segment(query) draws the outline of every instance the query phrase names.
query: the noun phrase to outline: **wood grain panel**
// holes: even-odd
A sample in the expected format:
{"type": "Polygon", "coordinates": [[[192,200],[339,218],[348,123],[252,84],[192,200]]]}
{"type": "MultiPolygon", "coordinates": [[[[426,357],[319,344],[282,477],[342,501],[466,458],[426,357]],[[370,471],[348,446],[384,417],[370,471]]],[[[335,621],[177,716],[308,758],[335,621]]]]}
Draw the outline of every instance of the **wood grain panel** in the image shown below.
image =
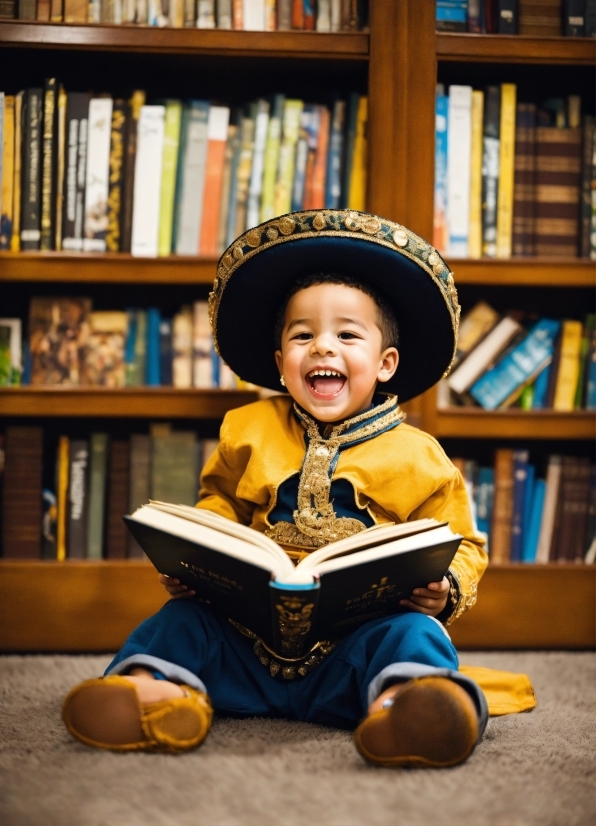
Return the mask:
{"type": "Polygon", "coordinates": [[[548,37],[493,35],[461,33],[436,32],[436,52],[439,60],[454,61],[504,63],[526,63],[533,64],[593,66],[596,55],[596,43],[593,38],[548,37]]]}
{"type": "Polygon", "coordinates": [[[579,410],[566,413],[549,410],[524,411],[515,409],[491,412],[476,408],[455,407],[438,410],[434,418],[432,434],[438,437],[474,438],[575,439],[587,440],[596,438],[596,415],[594,411],[579,410]]]}
{"type": "Polygon", "coordinates": [[[578,258],[572,259],[552,259],[537,257],[533,258],[490,259],[449,259],[449,264],[454,274],[456,285],[467,284],[476,284],[490,286],[544,286],[564,288],[573,287],[594,287],[596,283],[596,268],[593,261],[578,258]]]}

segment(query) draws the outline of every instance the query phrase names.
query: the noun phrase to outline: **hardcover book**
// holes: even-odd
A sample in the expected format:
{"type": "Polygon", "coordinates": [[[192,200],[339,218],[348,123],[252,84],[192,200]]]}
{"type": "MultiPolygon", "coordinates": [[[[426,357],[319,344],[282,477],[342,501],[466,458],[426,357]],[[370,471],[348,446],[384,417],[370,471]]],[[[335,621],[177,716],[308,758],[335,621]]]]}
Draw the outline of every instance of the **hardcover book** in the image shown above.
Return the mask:
{"type": "Polygon", "coordinates": [[[399,602],[414,589],[442,578],[458,548],[462,537],[451,532],[447,524],[428,519],[398,525],[378,526],[315,551],[295,566],[282,548],[263,534],[204,510],[152,502],[124,520],[159,572],[179,579],[197,592],[197,598],[253,632],[282,657],[298,658],[317,642],[342,637],[369,620],[405,611],[399,602]]]}
{"type": "Polygon", "coordinates": [[[22,151],[23,155],[21,211],[20,246],[22,250],[36,250],[40,249],[41,165],[42,118],[42,101],[43,97],[41,88],[33,88],[27,90],[24,97],[22,115],[23,127],[22,131],[23,143],[22,151]]]}
{"type": "Polygon", "coordinates": [[[206,161],[203,214],[199,254],[206,256],[216,256],[223,181],[224,162],[230,112],[229,107],[219,106],[211,106],[209,114],[207,137],[208,141],[206,161]]]}
{"type": "Polygon", "coordinates": [[[247,225],[251,227],[258,225],[262,191],[265,155],[269,122],[270,103],[266,100],[260,99],[256,103],[255,134],[253,158],[249,189],[247,213],[247,225]]]}
{"type": "Polygon", "coordinates": [[[177,197],[175,223],[176,227],[175,240],[175,250],[177,255],[197,255],[199,249],[205,181],[205,168],[207,152],[207,134],[210,103],[194,99],[184,111],[180,137],[181,143],[179,155],[177,197]]]}
{"type": "Polygon", "coordinates": [[[2,515],[2,537],[3,557],[8,558],[39,558],[41,545],[43,429],[39,427],[18,426],[7,426],[5,438],[5,458],[3,480],[2,515]]]}
{"type": "Polygon", "coordinates": [[[448,238],[447,215],[447,180],[448,112],[449,98],[443,92],[443,86],[437,93],[435,108],[435,168],[434,191],[433,234],[433,245],[440,252],[446,255],[448,238]]]}
{"type": "Polygon", "coordinates": [[[535,140],[536,108],[534,104],[519,103],[516,109],[515,154],[514,192],[513,215],[513,233],[512,250],[514,255],[531,256],[534,252],[534,211],[535,189],[535,140]]]}
{"type": "Polygon", "coordinates": [[[68,558],[85,558],[87,549],[87,528],[89,497],[88,485],[89,473],[89,445],[86,440],[72,439],[70,443],[68,499],[68,558]]]}
{"type": "Polygon", "coordinates": [[[179,100],[166,100],[161,184],[158,252],[159,256],[168,256],[172,251],[172,238],[175,192],[179,151],[182,105],[179,100]]]}
{"type": "Polygon", "coordinates": [[[88,93],[69,93],[67,97],[66,122],[66,140],[67,154],[65,166],[65,195],[63,203],[62,232],[62,249],[67,250],[82,250],[83,242],[83,225],[85,194],[88,121],[90,97],[88,93]]]}
{"type": "Polygon", "coordinates": [[[110,149],[113,102],[111,98],[92,98],[89,107],[89,126],[85,197],[85,211],[83,249],[87,251],[98,251],[102,252],[106,250],[106,235],[108,227],[108,202],[110,163],[110,149]]]}
{"type": "Polygon", "coordinates": [[[582,132],[580,128],[536,127],[536,227],[535,254],[560,257],[577,255],[579,244],[579,211],[581,184],[582,148],[581,150],[582,132]]]}
{"type": "Polygon", "coordinates": [[[130,252],[131,247],[133,206],[135,163],[137,148],[137,140],[138,124],[141,108],[145,102],[145,93],[140,90],[135,90],[128,102],[125,133],[125,152],[123,186],[121,224],[121,234],[120,251],[130,252]]]}
{"type": "Polygon", "coordinates": [[[110,444],[109,451],[108,492],[106,556],[110,559],[122,559],[127,557],[128,537],[123,518],[128,511],[129,493],[129,441],[113,439],[110,444]]]}
{"type": "Polygon", "coordinates": [[[41,228],[40,243],[40,250],[50,250],[54,248],[55,209],[55,165],[56,145],[57,86],[55,77],[45,81],[43,105],[42,158],[41,214],[40,223],[41,228]]]}
{"type": "Polygon", "coordinates": [[[490,257],[496,257],[497,223],[497,211],[499,176],[501,91],[499,86],[489,86],[486,91],[485,100],[483,136],[482,187],[482,250],[484,255],[490,257]]]}
{"type": "Polygon", "coordinates": [[[448,248],[450,256],[466,258],[468,254],[469,222],[470,216],[470,168],[472,125],[471,121],[472,101],[472,86],[451,85],[449,89],[447,190],[448,196],[448,248]]]}
{"type": "Polygon", "coordinates": [[[29,334],[31,369],[30,384],[80,385],[89,337],[89,315],[91,308],[91,300],[84,298],[55,298],[35,297],[31,299],[29,318],[29,334]]]}
{"type": "Polygon", "coordinates": [[[165,115],[165,105],[146,106],[141,107],[138,129],[135,169],[132,229],[131,251],[134,256],[156,257],[158,252],[158,241],[160,210],[160,199],[165,115]]]}
{"type": "Polygon", "coordinates": [[[128,320],[127,313],[123,311],[96,311],[89,314],[89,336],[85,354],[84,369],[81,383],[110,388],[121,388],[126,386],[125,348],[128,326],[128,320]]]}
{"type": "Polygon", "coordinates": [[[124,99],[116,99],[113,103],[111,129],[110,151],[109,158],[109,178],[107,208],[107,228],[105,240],[107,251],[116,252],[120,250],[121,240],[121,225],[124,167],[124,149],[126,118],[126,105],[124,99]]]}
{"type": "Polygon", "coordinates": [[[511,256],[512,250],[514,168],[515,140],[516,84],[504,83],[501,88],[500,140],[499,157],[499,177],[497,207],[497,224],[496,255],[500,258],[507,258],[511,256]]]}
{"type": "Polygon", "coordinates": [[[0,148],[2,152],[2,174],[0,220],[0,249],[10,250],[13,228],[13,203],[14,181],[15,133],[15,96],[6,95],[4,99],[3,126],[3,146],[0,148]]]}
{"type": "Polygon", "coordinates": [[[89,494],[89,500],[86,545],[86,557],[92,559],[101,559],[103,555],[105,506],[107,475],[108,443],[108,437],[107,433],[96,432],[91,434],[90,441],[89,494]]]}

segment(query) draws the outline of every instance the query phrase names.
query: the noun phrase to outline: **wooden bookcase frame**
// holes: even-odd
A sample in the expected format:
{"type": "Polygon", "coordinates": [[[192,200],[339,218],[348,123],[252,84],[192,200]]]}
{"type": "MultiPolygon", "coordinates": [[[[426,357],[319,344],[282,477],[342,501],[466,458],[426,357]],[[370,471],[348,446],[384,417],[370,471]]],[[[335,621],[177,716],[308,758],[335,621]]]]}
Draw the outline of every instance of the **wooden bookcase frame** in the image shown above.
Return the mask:
{"type": "MultiPolygon", "coordinates": [[[[0,48],[47,49],[130,53],[131,62],[139,54],[223,56],[227,60],[262,58],[368,63],[369,124],[368,131],[368,210],[400,222],[427,238],[432,238],[434,155],[434,103],[438,61],[476,62],[593,66],[595,42],[587,38],[541,38],[435,33],[435,3],[431,0],[371,0],[369,33],[254,32],[56,24],[4,20],[0,30],[0,48]]],[[[164,596],[151,565],[136,561],[38,561],[0,560],[0,651],[106,651],[118,648],[128,631],[162,604],[164,596]]],[[[481,584],[479,605],[450,628],[455,643],[464,648],[589,648],[595,646],[596,572],[594,566],[554,565],[507,565],[489,568],[481,584]]],[[[118,417],[151,417],[219,419],[230,408],[254,399],[254,395],[237,392],[138,388],[107,393],[98,389],[25,388],[0,390],[0,417],[111,417],[117,405],[118,417]]],[[[123,254],[19,253],[1,252],[0,257],[0,291],[18,283],[73,283],[207,285],[214,276],[215,260],[194,258],[140,259],[123,254]]],[[[552,411],[491,413],[458,409],[438,410],[434,391],[406,405],[411,421],[438,437],[517,439],[593,439],[594,415],[581,411],[563,415],[552,411]]],[[[458,284],[583,288],[594,285],[594,263],[578,259],[560,260],[451,261],[458,284]]]]}

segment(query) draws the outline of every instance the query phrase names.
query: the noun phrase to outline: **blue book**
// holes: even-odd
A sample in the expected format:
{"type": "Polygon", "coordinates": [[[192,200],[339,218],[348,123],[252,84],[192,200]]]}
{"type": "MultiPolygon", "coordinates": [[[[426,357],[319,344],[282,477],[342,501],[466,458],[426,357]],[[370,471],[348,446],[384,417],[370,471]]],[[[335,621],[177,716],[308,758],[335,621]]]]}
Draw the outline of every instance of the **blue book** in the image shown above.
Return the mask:
{"type": "Polygon", "coordinates": [[[137,321],[136,310],[128,307],[126,311],[128,318],[127,336],[125,346],[126,385],[130,387],[131,375],[135,359],[135,346],[137,330],[137,321]]]}
{"type": "Polygon", "coordinates": [[[523,559],[523,549],[527,533],[531,515],[531,509],[533,500],[535,481],[535,466],[529,463],[526,470],[527,474],[524,495],[524,499],[522,519],[522,533],[521,542],[520,559],[523,559]]]}
{"type": "Polygon", "coordinates": [[[524,499],[526,491],[527,479],[527,468],[529,455],[527,450],[514,451],[514,469],[513,476],[514,480],[513,491],[513,507],[510,561],[515,562],[521,560],[522,537],[522,531],[524,508],[524,499]]]}
{"type": "Polygon", "coordinates": [[[535,561],[539,537],[540,532],[546,487],[546,481],[541,479],[537,479],[534,484],[529,522],[527,528],[524,534],[524,538],[522,550],[522,561],[528,563],[535,561]]]}
{"type": "Polygon", "coordinates": [[[292,211],[297,211],[302,210],[304,198],[306,179],[306,171],[308,155],[308,130],[311,119],[315,116],[314,109],[316,108],[311,104],[306,104],[301,112],[299,136],[296,149],[294,180],[292,192],[292,211]]]}
{"type": "Polygon", "coordinates": [[[588,346],[588,354],[585,367],[585,409],[590,410],[596,409],[596,328],[592,328],[591,333],[591,339],[588,346]]]}
{"type": "Polygon", "coordinates": [[[161,319],[159,327],[159,349],[160,371],[161,384],[164,386],[172,386],[173,382],[172,375],[172,362],[173,356],[172,333],[172,323],[171,319],[161,319]]]}
{"type": "Polygon", "coordinates": [[[436,20],[440,21],[444,21],[466,23],[467,21],[467,7],[452,8],[444,7],[440,7],[437,3],[436,14],[436,20]]]}
{"type": "Polygon", "coordinates": [[[434,199],[434,235],[433,242],[440,251],[446,252],[448,239],[447,206],[447,180],[448,158],[448,123],[449,97],[439,93],[436,97],[435,124],[435,176],[434,199]]]}
{"type": "Polygon", "coordinates": [[[532,404],[532,409],[544,409],[546,405],[551,365],[549,362],[541,371],[536,378],[534,384],[534,394],[532,404]]]}
{"type": "Polygon", "coordinates": [[[161,386],[160,365],[160,313],[158,309],[150,307],[147,311],[147,334],[146,357],[146,380],[145,382],[147,386],[161,386]]]}
{"type": "Polygon", "coordinates": [[[560,326],[560,322],[552,319],[545,318],[537,322],[525,338],[508,352],[495,366],[484,373],[470,388],[470,394],[484,409],[494,410],[522,390],[524,385],[534,377],[553,356],[555,342],[560,326]]]}
{"type": "Polygon", "coordinates": [[[21,379],[21,385],[30,385],[31,369],[31,356],[29,342],[24,340],[23,345],[23,371],[21,379]]]}
{"type": "Polygon", "coordinates": [[[341,195],[342,175],[341,163],[342,159],[344,138],[344,128],[346,113],[346,101],[338,100],[334,103],[328,149],[326,182],[325,203],[326,208],[339,209],[341,195]]]}
{"type": "Polygon", "coordinates": [[[476,489],[476,517],[478,530],[488,535],[490,531],[492,517],[492,513],[494,489],[494,471],[492,467],[479,467],[478,483],[476,489]]]}

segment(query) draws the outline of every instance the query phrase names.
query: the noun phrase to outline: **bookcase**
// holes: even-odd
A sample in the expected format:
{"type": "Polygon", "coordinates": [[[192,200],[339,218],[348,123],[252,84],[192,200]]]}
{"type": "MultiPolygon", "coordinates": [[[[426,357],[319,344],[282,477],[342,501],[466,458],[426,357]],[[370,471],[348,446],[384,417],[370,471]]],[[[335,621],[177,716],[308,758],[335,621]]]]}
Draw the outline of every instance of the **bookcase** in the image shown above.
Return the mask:
{"type": "MultiPolygon", "coordinates": [[[[199,89],[204,97],[245,100],[279,91],[309,99],[320,92],[356,90],[369,96],[367,209],[400,222],[427,238],[432,238],[434,155],[434,102],[436,81],[483,83],[514,79],[527,70],[531,79],[569,77],[593,95],[594,40],[436,33],[434,0],[371,0],[370,31],[349,33],[257,32],[6,22],[0,27],[0,67],[23,88],[50,74],[102,91],[135,86],[146,88],[149,95],[184,96],[199,89]]],[[[115,649],[134,625],[155,610],[165,599],[152,567],[139,561],[51,562],[0,560],[0,649],[6,651],[95,651],[115,649]]],[[[478,607],[452,627],[454,642],[467,648],[586,648],[595,645],[596,580],[594,566],[514,564],[490,568],[481,583],[478,607]]],[[[135,289],[187,299],[189,295],[205,297],[215,271],[215,260],[192,258],[139,259],[123,254],[0,253],[0,292],[22,306],[32,294],[72,294],[95,290],[104,295],[130,295],[135,289]]],[[[4,422],[148,419],[206,420],[213,429],[227,410],[255,397],[243,392],[137,388],[114,390],[25,387],[0,390],[0,416],[4,422]]],[[[513,411],[491,413],[463,408],[438,409],[434,390],[406,405],[410,422],[432,433],[446,445],[464,445],[470,455],[519,440],[573,445],[587,452],[593,450],[594,418],[591,412],[513,411]]],[[[594,282],[594,262],[575,260],[514,259],[450,261],[464,310],[480,295],[491,294],[497,306],[575,307],[590,304],[594,282]]]]}

